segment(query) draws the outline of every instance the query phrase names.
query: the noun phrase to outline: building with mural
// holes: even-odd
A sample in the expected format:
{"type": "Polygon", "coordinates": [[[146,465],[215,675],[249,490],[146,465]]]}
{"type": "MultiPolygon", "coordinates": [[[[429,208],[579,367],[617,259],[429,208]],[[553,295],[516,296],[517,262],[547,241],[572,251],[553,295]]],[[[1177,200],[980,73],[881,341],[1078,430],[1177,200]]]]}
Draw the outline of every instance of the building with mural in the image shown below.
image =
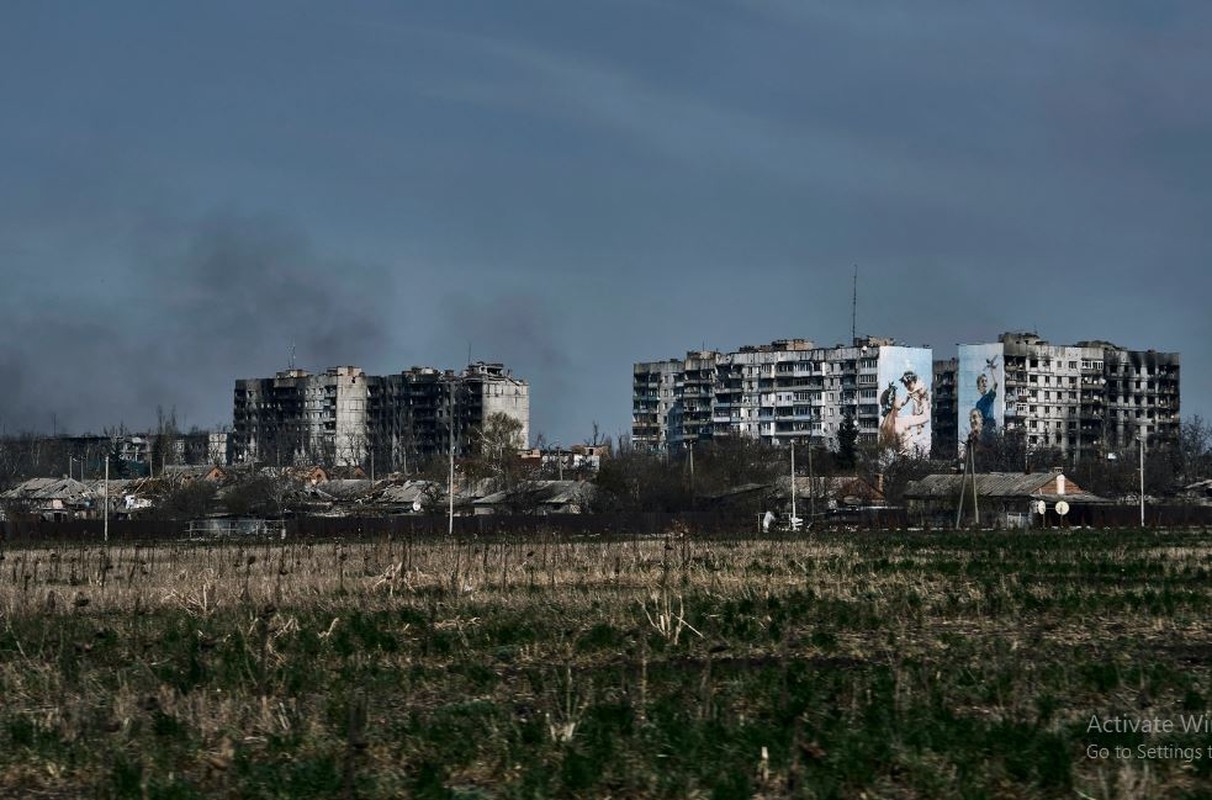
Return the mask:
{"type": "Polygon", "coordinates": [[[968,442],[989,442],[1000,433],[1022,436],[1028,449],[1054,448],[1078,458],[1099,457],[1134,447],[1142,433],[1148,441],[1176,441],[1180,425],[1179,388],[1180,354],[1130,350],[1105,341],[1082,341],[1072,345],[1053,345],[1033,333],[1004,333],[995,342],[959,346],[956,378],[958,447],[961,452],[968,442]]]}
{"type": "Polygon", "coordinates": [[[775,444],[812,441],[835,448],[841,428],[849,419],[857,426],[859,442],[880,444],[897,453],[929,453],[931,438],[933,368],[930,348],[900,346],[890,339],[862,336],[848,345],[821,347],[806,339],[781,339],[768,344],[743,346],[732,352],[690,351],[685,358],[634,364],[632,436],[636,446],[686,448],[696,442],[730,436],[744,436],[775,444]]]}
{"type": "Polygon", "coordinates": [[[819,346],[807,339],[785,339],[726,352],[696,349],[679,358],[633,365],[632,442],[641,447],[684,449],[700,441],[729,436],[746,436],[774,444],[809,440],[835,448],[845,420],[855,421],[861,443],[878,444],[885,453],[962,456],[970,441],[992,445],[1004,435],[1019,437],[1027,450],[1057,449],[1076,458],[1101,457],[1134,447],[1142,434],[1148,442],[1176,441],[1180,426],[1179,353],[1127,349],[1102,340],[1055,346],[1032,333],[1005,333],[992,342],[958,345],[957,357],[935,361],[930,347],[908,347],[885,338],[859,337],[849,345],[819,346]]]}

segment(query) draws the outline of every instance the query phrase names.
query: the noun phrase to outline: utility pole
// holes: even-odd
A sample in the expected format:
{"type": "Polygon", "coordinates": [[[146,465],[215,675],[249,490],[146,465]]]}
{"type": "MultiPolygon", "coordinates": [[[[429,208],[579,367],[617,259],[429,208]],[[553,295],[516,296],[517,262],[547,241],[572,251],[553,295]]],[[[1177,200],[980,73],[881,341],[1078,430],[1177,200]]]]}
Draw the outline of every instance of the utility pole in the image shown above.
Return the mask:
{"type": "Polygon", "coordinates": [[[1144,453],[1146,433],[1145,423],[1141,423],[1138,432],[1139,452],[1139,495],[1140,523],[1142,530],[1145,526],[1145,505],[1144,482],[1144,453]]]}
{"type": "MultiPolygon", "coordinates": [[[[961,525],[965,494],[965,484],[967,479],[968,467],[967,453],[965,452],[963,460],[963,470],[961,480],[959,498],[957,505],[955,524],[954,528],[958,531],[961,525]]],[[[969,439],[969,449],[971,446],[971,439],[969,439]]]]}
{"type": "Polygon", "coordinates": [[[975,447],[970,450],[971,467],[973,484],[972,483],[973,495],[974,517],[976,527],[980,528],[980,523],[977,484],[977,479],[975,467],[975,447]]]}
{"type": "Polygon", "coordinates": [[[853,282],[852,305],[852,345],[857,339],[856,327],[857,307],[857,281],[858,269],[857,264],[854,265],[853,282]]]}
{"type": "Polygon", "coordinates": [[[957,506],[955,528],[959,529],[962,520],[962,516],[967,478],[971,473],[972,485],[972,495],[975,523],[979,528],[980,522],[974,449],[975,439],[970,435],[964,456],[959,502],[957,506]]]}
{"type": "Polygon", "coordinates": [[[695,478],[694,469],[694,440],[689,440],[689,474],[691,495],[693,500],[695,478]]]}
{"type": "Polygon", "coordinates": [[[795,444],[793,439],[790,443],[791,456],[791,527],[793,531],[798,530],[797,517],[796,497],[797,491],[795,465],[795,444]]]}
{"type": "Polygon", "coordinates": [[[108,538],[109,504],[108,500],[109,478],[109,465],[110,457],[107,453],[105,463],[103,497],[103,541],[108,544],[108,538]]]}
{"type": "Polygon", "coordinates": [[[448,495],[448,536],[453,536],[454,498],[454,456],[455,450],[454,445],[455,431],[454,408],[454,382],[450,382],[449,407],[449,472],[448,495]]]}
{"type": "Polygon", "coordinates": [[[810,484],[810,523],[815,521],[815,503],[816,485],[813,468],[812,453],[812,438],[810,434],[808,441],[808,467],[810,484]]]}

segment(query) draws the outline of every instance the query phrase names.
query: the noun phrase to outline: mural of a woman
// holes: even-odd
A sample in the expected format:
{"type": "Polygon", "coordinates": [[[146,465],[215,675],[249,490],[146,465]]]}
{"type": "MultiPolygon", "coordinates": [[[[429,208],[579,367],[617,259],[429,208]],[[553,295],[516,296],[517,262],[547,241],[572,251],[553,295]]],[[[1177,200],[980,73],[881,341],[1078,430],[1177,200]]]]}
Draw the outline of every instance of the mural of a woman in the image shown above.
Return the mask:
{"type": "Polygon", "coordinates": [[[908,413],[897,413],[896,426],[899,444],[898,452],[903,455],[907,455],[912,446],[929,448],[928,437],[924,443],[920,441],[924,436],[931,419],[929,389],[914,371],[906,371],[900,380],[908,393],[904,405],[908,405],[908,413]]]}
{"type": "MultiPolygon", "coordinates": [[[[879,417],[876,441],[884,456],[893,457],[928,452],[930,448],[932,362],[930,351],[926,349],[892,346],[880,349],[875,385],[879,403],[879,417]]],[[[877,399],[861,390],[860,395],[871,397],[870,402],[877,399]]]]}

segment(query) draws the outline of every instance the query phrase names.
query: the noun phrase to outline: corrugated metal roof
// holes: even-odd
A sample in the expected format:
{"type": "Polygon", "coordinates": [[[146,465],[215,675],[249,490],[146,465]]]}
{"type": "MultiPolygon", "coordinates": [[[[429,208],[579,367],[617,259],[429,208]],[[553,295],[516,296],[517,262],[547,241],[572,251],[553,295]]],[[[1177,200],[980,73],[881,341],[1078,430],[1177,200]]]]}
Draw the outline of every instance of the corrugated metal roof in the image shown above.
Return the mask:
{"type": "MultiPolygon", "coordinates": [[[[852,496],[875,502],[883,502],[883,493],[863,478],[852,475],[844,476],[822,476],[816,477],[796,476],[795,481],[797,496],[807,497],[814,494],[819,497],[824,496],[839,498],[846,496],[852,496]]],[[[782,477],[777,482],[777,495],[786,498],[790,497],[790,477],[782,477]]]]}
{"type": "Polygon", "coordinates": [[[61,478],[32,478],[3,493],[4,498],[14,500],[54,500],[86,499],[92,496],[88,486],[74,479],[63,477],[61,478]]]}
{"type": "Polygon", "coordinates": [[[380,492],[377,499],[381,502],[409,505],[417,501],[422,501],[436,493],[445,494],[446,487],[430,481],[420,480],[410,480],[400,484],[392,484],[384,487],[380,492]]]}
{"type": "MultiPolygon", "coordinates": [[[[1062,495],[1054,490],[1059,473],[1051,472],[1030,473],[981,473],[976,475],[976,490],[979,496],[1013,498],[1019,497],[1060,498],[1082,501],[1097,501],[1102,499],[1069,482],[1067,491],[1062,495]]],[[[906,498],[915,499],[948,498],[957,496],[962,486],[971,485],[971,477],[957,474],[928,475],[920,480],[909,484],[905,492],[906,498]]]]}
{"type": "Polygon", "coordinates": [[[496,505],[515,500],[524,500],[533,503],[563,505],[583,502],[593,497],[597,490],[595,485],[581,481],[569,480],[532,481],[516,488],[490,494],[475,501],[474,505],[496,505]]]}

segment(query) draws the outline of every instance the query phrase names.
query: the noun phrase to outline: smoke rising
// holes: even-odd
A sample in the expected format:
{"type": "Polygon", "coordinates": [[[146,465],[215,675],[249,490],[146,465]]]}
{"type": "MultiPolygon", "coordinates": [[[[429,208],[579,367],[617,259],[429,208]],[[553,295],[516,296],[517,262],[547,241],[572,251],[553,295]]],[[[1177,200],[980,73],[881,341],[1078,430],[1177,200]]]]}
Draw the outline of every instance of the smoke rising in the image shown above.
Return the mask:
{"type": "Polygon", "coordinates": [[[0,333],[0,429],[9,434],[23,431],[96,432],[123,424],[135,431],[152,425],[158,408],[175,409],[179,424],[207,427],[230,423],[232,382],[237,378],[265,376],[288,366],[293,348],[296,366],[317,370],[340,364],[363,364],[378,357],[388,339],[383,323],[391,279],[383,268],[339,261],[317,253],[305,236],[278,218],[215,214],[190,228],[142,229],[129,248],[131,256],[120,281],[106,281],[104,292],[64,292],[10,310],[0,333]]]}
{"type": "MultiPolygon", "coordinates": [[[[571,390],[568,380],[573,363],[561,343],[569,338],[559,311],[540,296],[513,294],[494,295],[487,297],[460,293],[447,295],[441,303],[441,333],[431,350],[436,353],[455,345],[470,346],[472,361],[502,362],[517,377],[527,380],[530,388],[531,436],[567,429],[573,421],[567,417],[571,390]]],[[[447,355],[452,365],[466,360],[467,351],[447,355]]]]}

